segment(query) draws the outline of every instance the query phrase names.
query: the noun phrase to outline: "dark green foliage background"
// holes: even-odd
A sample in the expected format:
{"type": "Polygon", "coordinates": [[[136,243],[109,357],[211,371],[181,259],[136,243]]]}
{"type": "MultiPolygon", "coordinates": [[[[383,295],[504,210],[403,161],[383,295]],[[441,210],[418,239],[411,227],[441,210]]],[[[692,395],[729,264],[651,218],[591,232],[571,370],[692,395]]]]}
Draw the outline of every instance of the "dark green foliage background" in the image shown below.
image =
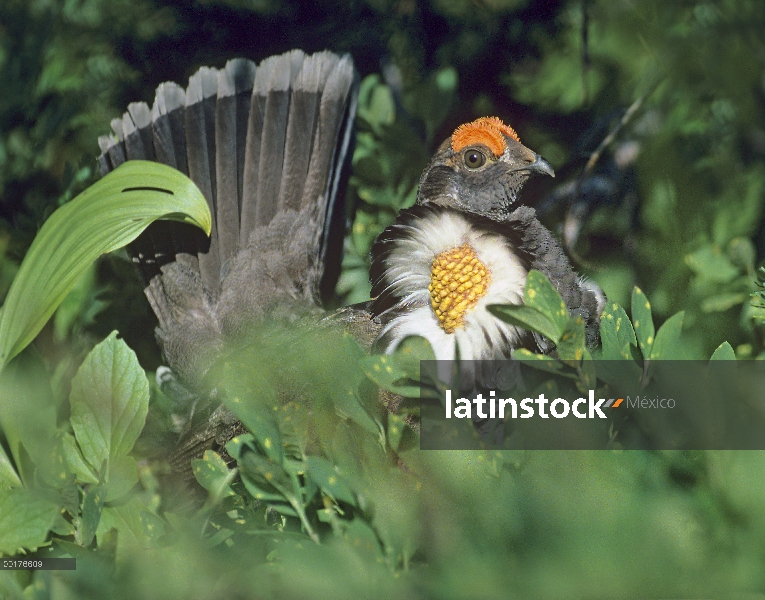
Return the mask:
{"type": "MultiPolygon", "coordinates": [[[[96,179],[97,136],[134,100],[152,102],[154,87],[166,79],[183,83],[201,65],[221,66],[234,55],[257,59],[296,47],[311,52],[325,48],[351,53],[363,78],[357,145],[347,199],[351,224],[336,302],[356,302],[368,297],[367,269],[369,244],[402,207],[413,203],[418,176],[435,147],[462,121],[494,113],[515,127],[524,143],[551,161],[558,178],[531,181],[524,191],[524,201],[539,206],[544,222],[560,233],[569,208],[566,202],[588,157],[634,102],[655,87],[582,183],[580,197],[589,204],[574,248],[579,270],[601,284],[611,300],[628,307],[633,287],[638,284],[651,301],[656,326],[678,311],[685,311],[683,357],[706,358],[726,339],[742,360],[763,353],[763,330],[750,298],[765,251],[763,210],[765,187],[765,2],[754,0],[685,1],[569,0],[534,2],[519,0],[365,0],[301,2],[294,0],[6,0],[0,4],[0,298],[4,295],[23,256],[45,217],[96,179]]],[[[389,502],[379,501],[393,535],[416,540],[429,562],[414,562],[431,584],[419,586],[411,573],[399,582],[342,546],[314,559],[284,549],[284,569],[294,568],[291,597],[329,596],[335,579],[351,578],[339,596],[362,597],[369,589],[388,597],[495,597],[499,589],[518,597],[664,597],[733,589],[765,594],[765,478],[765,457],[760,453],[537,453],[516,463],[505,459],[479,466],[469,454],[449,460],[431,455],[420,460],[433,476],[426,488],[437,500],[410,500],[407,485],[385,480],[389,502]],[[412,539],[400,532],[410,532],[425,514],[429,522],[412,539]]],[[[69,296],[35,344],[64,399],[72,376],[89,349],[116,328],[149,372],[162,363],[152,335],[155,323],[125,254],[106,256],[69,296]]],[[[170,553],[157,570],[135,562],[133,569],[147,568],[146,589],[133,582],[124,597],[184,597],[163,575],[181,567],[213,594],[251,589],[266,580],[277,589],[273,573],[248,574],[246,552],[231,569],[232,584],[215,586],[217,567],[193,568],[220,560],[197,547],[185,558],[170,553]]],[[[97,563],[87,563],[78,595],[102,594],[108,584],[97,563]]]]}

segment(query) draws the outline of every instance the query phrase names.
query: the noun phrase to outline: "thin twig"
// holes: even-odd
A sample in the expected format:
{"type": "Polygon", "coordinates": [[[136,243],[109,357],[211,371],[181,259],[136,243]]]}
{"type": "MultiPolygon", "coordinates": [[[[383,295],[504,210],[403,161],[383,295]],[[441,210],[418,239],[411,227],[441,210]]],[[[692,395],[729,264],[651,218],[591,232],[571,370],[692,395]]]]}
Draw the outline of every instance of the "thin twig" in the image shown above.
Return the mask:
{"type": "Polygon", "coordinates": [[[602,141],[596,149],[592,153],[579,178],[575,195],[575,200],[579,194],[579,189],[582,181],[593,169],[605,150],[611,144],[622,129],[628,123],[641,107],[645,101],[657,88],[664,79],[662,76],[642,95],[637,99],[633,103],[625,112],[622,117],[616,125],[602,141]]]}
{"type": "MultiPolygon", "coordinates": [[[[580,197],[583,181],[592,171],[604,152],[613,142],[619,133],[624,128],[663,81],[666,76],[662,76],[653,83],[651,87],[632,103],[624,113],[619,121],[591,154],[586,164],[577,180],[564,227],[564,231],[569,226],[569,222],[573,217],[570,208],[576,205],[580,197]]],[[[569,243],[564,235],[564,245],[574,261],[584,266],[592,266],[575,252],[576,237],[573,243],[569,243]]]]}

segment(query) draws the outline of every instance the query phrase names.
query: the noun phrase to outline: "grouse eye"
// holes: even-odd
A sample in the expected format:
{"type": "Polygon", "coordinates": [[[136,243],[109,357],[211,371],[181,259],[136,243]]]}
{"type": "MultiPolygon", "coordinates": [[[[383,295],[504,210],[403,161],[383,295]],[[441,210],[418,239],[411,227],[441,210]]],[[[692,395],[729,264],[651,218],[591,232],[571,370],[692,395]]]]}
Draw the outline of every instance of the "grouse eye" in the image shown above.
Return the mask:
{"type": "Polygon", "coordinates": [[[486,161],[486,158],[484,154],[478,150],[470,149],[464,155],[464,161],[467,167],[471,169],[476,169],[484,165],[486,161]]]}

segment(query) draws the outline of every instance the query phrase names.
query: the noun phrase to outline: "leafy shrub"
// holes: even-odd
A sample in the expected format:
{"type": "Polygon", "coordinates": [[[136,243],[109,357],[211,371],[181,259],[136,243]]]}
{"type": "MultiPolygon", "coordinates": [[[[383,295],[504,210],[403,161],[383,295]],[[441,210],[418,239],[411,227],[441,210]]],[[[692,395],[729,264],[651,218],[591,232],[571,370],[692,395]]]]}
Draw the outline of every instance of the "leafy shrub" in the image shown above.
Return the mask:
{"type": "MultiPolygon", "coordinates": [[[[146,369],[159,363],[145,303],[124,258],[114,254],[98,263],[64,300],[49,327],[3,371],[0,393],[0,551],[10,554],[78,556],[77,572],[0,572],[0,597],[274,597],[652,597],[729,595],[732,589],[763,594],[764,460],[760,452],[422,452],[404,419],[381,410],[371,384],[410,393],[421,345],[387,359],[366,356],[340,334],[330,342],[274,328],[262,333],[266,348],[220,370],[233,409],[250,429],[227,448],[234,464],[211,452],[194,464],[197,480],[207,491],[206,505],[188,514],[168,509],[172,493],[159,485],[164,466],[150,451],[171,433],[173,403],[159,391],[114,329],[123,335],[146,369]],[[274,396],[285,380],[306,401],[299,405],[274,396]],[[120,408],[132,416],[129,427],[111,418],[120,408]],[[142,436],[134,438],[148,409],[142,436]]],[[[553,162],[561,185],[530,183],[523,194],[553,229],[585,207],[573,248],[585,272],[603,286],[611,299],[603,323],[603,346],[593,356],[631,362],[650,357],[753,357],[762,354],[762,320],[748,302],[763,255],[763,3],[749,0],[635,3],[569,0],[557,2],[340,2],[206,0],[193,4],[146,1],[11,2],[0,5],[0,218],[0,295],[9,288],[38,229],[50,213],[92,183],[96,137],[129,101],[149,98],[160,80],[181,81],[197,67],[241,55],[255,59],[296,46],[351,51],[364,78],[348,205],[355,210],[337,295],[348,304],[368,297],[368,245],[402,207],[412,204],[419,174],[435,145],[462,121],[494,113],[512,123],[526,144],[553,162]],[[586,178],[581,166],[637,99],[646,97],[586,178]]],[[[590,383],[593,376],[576,321],[557,319],[553,304],[499,309],[497,314],[556,338],[570,364],[526,357],[590,383]]],[[[19,340],[2,337],[6,353],[19,340]]]]}

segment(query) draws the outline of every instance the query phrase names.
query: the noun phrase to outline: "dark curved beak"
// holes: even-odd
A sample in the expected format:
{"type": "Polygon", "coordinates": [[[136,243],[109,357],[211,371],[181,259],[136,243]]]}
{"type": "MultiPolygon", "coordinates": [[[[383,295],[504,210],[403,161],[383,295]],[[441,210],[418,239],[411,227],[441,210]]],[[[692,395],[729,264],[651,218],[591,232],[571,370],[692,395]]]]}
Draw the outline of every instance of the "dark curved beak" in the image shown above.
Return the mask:
{"type": "Polygon", "coordinates": [[[555,174],[550,164],[543,158],[539,155],[535,153],[534,156],[535,160],[530,164],[524,168],[524,169],[534,173],[545,174],[550,176],[554,178],[555,174]]]}

